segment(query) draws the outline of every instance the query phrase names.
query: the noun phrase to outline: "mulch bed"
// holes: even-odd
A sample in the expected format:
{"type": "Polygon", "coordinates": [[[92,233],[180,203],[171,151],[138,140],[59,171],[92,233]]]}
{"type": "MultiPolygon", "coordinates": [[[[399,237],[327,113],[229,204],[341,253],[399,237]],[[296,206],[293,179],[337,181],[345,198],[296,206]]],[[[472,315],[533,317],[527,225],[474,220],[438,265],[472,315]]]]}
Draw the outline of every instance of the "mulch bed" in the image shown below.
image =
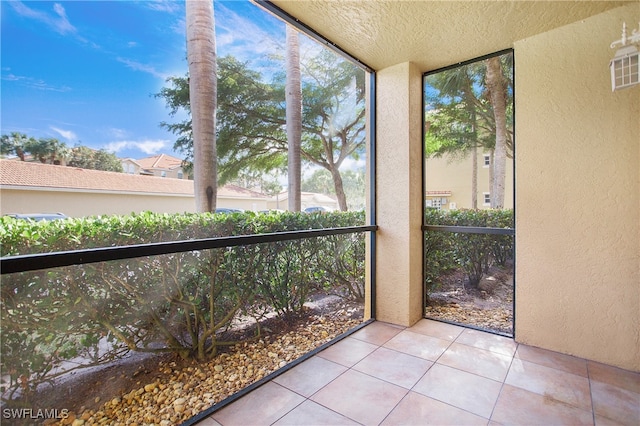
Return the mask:
{"type": "Polygon", "coordinates": [[[13,401],[12,407],[30,408],[35,415],[38,409],[63,411],[69,416],[63,419],[31,421],[3,419],[2,424],[116,425],[135,425],[152,424],[166,426],[180,423],[185,421],[343,333],[361,324],[363,319],[363,305],[334,296],[316,295],[300,314],[283,319],[278,317],[268,319],[261,323],[262,336],[254,338],[253,328],[244,329],[224,338],[239,338],[243,341],[233,346],[222,348],[216,357],[206,362],[184,359],[172,354],[144,355],[135,354],[131,357],[91,371],[78,370],[62,380],[57,380],[49,385],[42,385],[38,392],[26,400],[13,401]]]}
{"type": "Polygon", "coordinates": [[[507,335],[513,335],[513,267],[499,268],[494,267],[489,272],[488,276],[496,278],[492,281],[481,282],[478,287],[469,286],[463,271],[454,271],[441,278],[441,283],[434,292],[430,293],[425,312],[428,318],[470,326],[489,331],[507,335]]]}

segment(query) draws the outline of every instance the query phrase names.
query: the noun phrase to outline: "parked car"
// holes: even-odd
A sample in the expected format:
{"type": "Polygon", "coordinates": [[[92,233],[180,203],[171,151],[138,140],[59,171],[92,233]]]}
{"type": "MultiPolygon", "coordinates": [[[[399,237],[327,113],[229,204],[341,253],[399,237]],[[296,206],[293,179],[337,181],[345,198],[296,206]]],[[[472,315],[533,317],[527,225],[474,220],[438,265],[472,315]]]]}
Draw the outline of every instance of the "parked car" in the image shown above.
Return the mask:
{"type": "Polygon", "coordinates": [[[31,220],[36,221],[46,221],[64,219],[68,217],[62,213],[35,213],[31,214],[8,214],[8,216],[19,219],[31,220]]]}
{"type": "Polygon", "coordinates": [[[333,210],[332,209],[322,206],[312,206],[305,208],[303,211],[306,213],[325,213],[330,212],[333,210]]]}
{"type": "Polygon", "coordinates": [[[231,208],[216,208],[215,213],[224,213],[228,214],[235,213],[241,213],[245,211],[241,209],[231,208]]]}

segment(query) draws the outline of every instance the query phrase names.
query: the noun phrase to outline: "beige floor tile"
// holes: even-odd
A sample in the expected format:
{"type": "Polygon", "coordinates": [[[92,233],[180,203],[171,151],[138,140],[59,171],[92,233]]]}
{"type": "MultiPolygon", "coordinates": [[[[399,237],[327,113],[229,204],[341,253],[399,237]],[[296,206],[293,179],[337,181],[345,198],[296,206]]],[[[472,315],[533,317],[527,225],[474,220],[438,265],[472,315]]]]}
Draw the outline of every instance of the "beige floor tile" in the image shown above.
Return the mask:
{"type": "Polygon", "coordinates": [[[408,390],[384,381],[353,370],[349,370],[311,397],[312,400],[336,412],[365,425],[378,425],[406,394],[408,390]]]}
{"type": "Polygon", "coordinates": [[[487,425],[487,419],[476,415],[428,397],[414,392],[410,392],[389,415],[383,422],[382,425],[414,425],[418,426],[439,425],[443,426],[448,425],[462,426],[471,425],[487,425]]]}
{"type": "Polygon", "coordinates": [[[504,381],[511,363],[512,357],[489,351],[490,350],[481,349],[454,342],[442,355],[437,362],[444,365],[475,374],[500,382],[504,381]]]}
{"type": "Polygon", "coordinates": [[[437,360],[449,346],[452,343],[449,341],[404,330],[386,343],[384,347],[432,361],[437,360]]]}
{"type": "Polygon", "coordinates": [[[379,424],[452,425],[481,424],[493,426],[508,425],[587,425],[595,423],[603,426],[640,425],[640,374],[535,347],[516,344],[512,339],[430,320],[422,320],[409,329],[376,321],[203,420],[199,424],[211,426],[250,425],[375,425],[379,424]]]}
{"type": "Polygon", "coordinates": [[[382,347],[380,347],[353,367],[353,369],[408,389],[414,386],[418,381],[433,364],[433,362],[382,347]]]}
{"type": "Polygon", "coordinates": [[[597,382],[605,383],[625,389],[636,393],[640,393],[640,373],[633,372],[595,362],[588,360],[589,379],[599,381],[597,382]]]}
{"type": "Polygon", "coordinates": [[[235,425],[244,426],[250,425],[254,426],[265,425],[270,425],[282,417],[304,401],[303,397],[273,382],[269,382],[246,395],[240,399],[216,412],[211,417],[216,421],[225,426],[231,426],[235,425]]]}
{"type": "Polygon", "coordinates": [[[598,426],[624,426],[624,425],[611,419],[596,415],[595,418],[595,425],[598,426]]]}
{"type": "Polygon", "coordinates": [[[465,329],[462,327],[437,321],[427,319],[423,319],[407,330],[417,333],[423,334],[445,340],[454,341],[465,329]]]}
{"type": "Polygon", "coordinates": [[[461,343],[470,346],[491,351],[502,355],[513,356],[517,348],[518,344],[511,338],[501,336],[490,333],[480,331],[471,329],[465,329],[456,340],[456,343],[461,343]]]}
{"type": "Polygon", "coordinates": [[[500,382],[442,365],[436,363],[411,390],[489,419],[493,410],[502,386],[500,382]]]}
{"type": "Polygon", "coordinates": [[[301,404],[275,423],[278,426],[300,426],[305,425],[322,426],[324,425],[329,426],[358,426],[358,423],[312,401],[308,400],[301,404]]]}
{"type": "Polygon", "coordinates": [[[310,396],[319,390],[324,386],[346,371],[347,367],[317,356],[315,356],[274,379],[273,381],[289,389],[306,397],[310,396]]]}
{"type": "Polygon", "coordinates": [[[640,394],[615,386],[609,384],[596,381],[591,381],[591,392],[593,400],[594,411],[597,416],[602,416],[624,425],[640,425],[640,394]]]}
{"type": "Polygon", "coordinates": [[[536,347],[520,344],[514,357],[527,361],[542,365],[585,377],[588,377],[587,366],[587,362],[583,359],[536,347]]]}
{"type": "Polygon", "coordinates": [[[519,359],[515,358],[504,383],[564,402],[585,410],[592,410],[589,382],[587,378],[519,359]]]}
{"type": "Polygon", "coordinates": [[[364,341],[348,337],[324,350],[316,355],[347,367],[351,367],[378,348],[378,346],[364,341]]]}
{"type": "Polygon", "coordinates": [[[221,424],[216,421],[211,417],[208,417],[198,422],[198,426],[222,426],[221,424]]]}
{"type": "Polygon", "coordinates": [[[491,420],[504,425],[593,425],[593,416],[591,411],[586,411],[561,402],[549,397],[544,396],[505,384],[498,398],[491,420]]]}
{"type": "Polygon", "coordinates": [[[370,324],[350,336],[354,338],[378,345],[382,345],[406,328],[403,327],[376,321],[370,324]]]}

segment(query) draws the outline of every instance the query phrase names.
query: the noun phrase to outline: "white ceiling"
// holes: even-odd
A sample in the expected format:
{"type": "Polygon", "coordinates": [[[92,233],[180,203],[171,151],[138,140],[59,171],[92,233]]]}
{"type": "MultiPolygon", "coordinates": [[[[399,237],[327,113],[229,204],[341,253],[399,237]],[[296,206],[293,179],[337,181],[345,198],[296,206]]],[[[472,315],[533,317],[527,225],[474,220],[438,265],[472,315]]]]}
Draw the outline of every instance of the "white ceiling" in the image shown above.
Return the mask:
{"type": "Polygon", "coordinates": [[[275,0],[271,2],[302,22],[375,70],[380,70],[399,63],[414,62],[424,71],[428,71],[512,47],[514,42],[588,17],[622,5],[639,1],[508,1],[504,0],[488,1],[446,1],[424,0],[419,1],[385,0],[275,0]]]}

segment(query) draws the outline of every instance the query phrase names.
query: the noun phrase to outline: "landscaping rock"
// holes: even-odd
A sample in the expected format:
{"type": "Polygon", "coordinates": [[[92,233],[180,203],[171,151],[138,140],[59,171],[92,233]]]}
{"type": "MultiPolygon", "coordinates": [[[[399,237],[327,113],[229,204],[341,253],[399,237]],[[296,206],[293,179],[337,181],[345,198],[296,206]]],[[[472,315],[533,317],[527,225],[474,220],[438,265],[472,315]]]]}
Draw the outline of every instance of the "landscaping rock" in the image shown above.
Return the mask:
{"type": "MultiPolygon", "coordinates": [[[[279,324],[277,319],[272,320],[268,328],[274,332],[260,338],[238,344],[221,353],[210,361],[201,363],[176,359],[159,358],[157,364],[147,363],[145,373],[137,376],[134,386],[115,395],[90,396],[90,402],[95,403],[93,407],[82,407],[75,412],[71,410],[69,418],[56,424],[76,424],[81,420],[83,425],[152,425],[165,426],[179,424],[203,411],[341,334],[362,323],[362,308],[329,309],[325,307],[317,316],[310,311],[305,317],[279,324]],[[99,405],[100,400],[108,402],[99,405]],[[337,314],[341,309],[344,314],[337,314]]],[[[107,377],[113,377],[112,371],[107,377]]]]}

